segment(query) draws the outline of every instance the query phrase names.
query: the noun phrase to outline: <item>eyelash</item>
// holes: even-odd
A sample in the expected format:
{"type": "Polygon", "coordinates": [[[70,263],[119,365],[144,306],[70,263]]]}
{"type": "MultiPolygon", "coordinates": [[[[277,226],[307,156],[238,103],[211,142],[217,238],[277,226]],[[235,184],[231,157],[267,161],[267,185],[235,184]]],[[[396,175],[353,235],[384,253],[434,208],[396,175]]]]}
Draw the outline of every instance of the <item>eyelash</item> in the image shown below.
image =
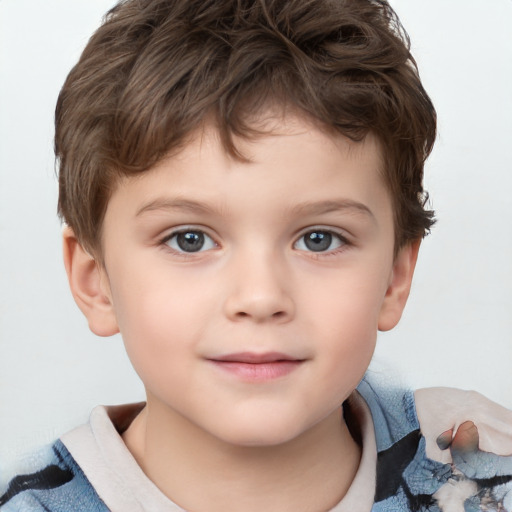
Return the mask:
{"type": "Polygon", "coordinates": [[[180,257],[189,258],[196,254],[204,252],[219,246],[212,237],[206,233],[204,229],[193,227],[184,227],[173,231],[165,236],[159,241],[159,245],[164,246],[165,249],[180,257]],[[191,233],[202,235],[202,237],[210,240],[212,246],[204,250],[202,245],[197,251],[187,251],[182,248],[176,248],[171,246],[169,242],[180,235],[189,234],[193,234],[191,233]]]}
{"type": "MultiPolygon", "coordinates": [[[[310,228],[299,236],[292,245],[295,250],[300,241],[307,249],[297,249],[301,252],[308,254],[308,257],[319,258],[332,256],[336,255],[350,247],[352,245],[346,237],[337,231],[326,228],[319,227],[317,228],[310,228]],[[329,247],[337,238],[338,245],[332,249],[317,251],[312,250],[304,240],[306,236],[316,234],[329,235],[329,247]]],[[[219,246],[215,240],[202,229],[194,227],[180,228],[168,234],[159,241],[159,245],[164,246],[165,249],[180,257],[189,258],[194,255],[210,250],[219,246]],[[187,251],[182,248],[172,247],[169,243],[172,239],[182,234],[193,234],[200,234],[203,238],[208,238],[212,246],[204,249],[204,244],[196,251],[187,251]]]]}
{"type": "MultiPolygon", "coordinates": [[[[323,251],[319,251],[299,249],[310,257],[317,258],[321,258],[335,256],[349,248],[352,244],[345,236],[338,231],[332,229],[320,227],[313,227],[302,233],[293,244],[294,248],[302,241],[304,240],[306,236],[311,235],[315,233],[319,234],[328,235],[332,238],[329,245],[337,239],[339,245],[332,249],[328,249],[323,251]]],[[[303,244],[307,246],[307,242],[302,242],[303,244]]]]}

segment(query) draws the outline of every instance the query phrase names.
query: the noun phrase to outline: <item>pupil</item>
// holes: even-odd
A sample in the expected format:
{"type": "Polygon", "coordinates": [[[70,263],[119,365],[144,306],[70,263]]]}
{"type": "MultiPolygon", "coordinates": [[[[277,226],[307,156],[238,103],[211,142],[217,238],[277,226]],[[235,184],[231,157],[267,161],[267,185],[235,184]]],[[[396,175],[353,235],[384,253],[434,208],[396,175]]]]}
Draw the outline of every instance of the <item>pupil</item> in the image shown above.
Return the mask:
{"type": "Polygon", "coordinates": [[[177,243],[180,248],[181,249],[186,252],[197,252],[203,247],[204,243],[204,234],[197,232],[187,232],[181,233],[177,236],[177,243]]]}
{"type": "Polygon", "coordinates": [[[318,252],[327,250],[330,246],[332,241],[332,234],[325,232],[312,232],[307,234],[305,238],[305,244],[308,249],[312,251],[318,252]]]}

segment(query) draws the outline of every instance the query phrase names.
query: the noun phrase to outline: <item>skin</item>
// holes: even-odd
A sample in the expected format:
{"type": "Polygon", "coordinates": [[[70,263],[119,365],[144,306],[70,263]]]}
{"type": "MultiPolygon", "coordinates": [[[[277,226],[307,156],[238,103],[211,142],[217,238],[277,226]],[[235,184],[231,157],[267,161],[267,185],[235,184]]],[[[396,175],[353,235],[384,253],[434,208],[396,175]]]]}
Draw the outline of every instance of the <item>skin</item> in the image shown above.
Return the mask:
{"type": "Polygon", "coordinates": [[[271,132],[252,141],[236,140],[237,146],[250,162],[236,161],[225,153],[212,126],[205,126],[179,154],[166,158],[142,176],[122,180],[109,201],[102,232],[103,267],[84,251],[69,228],[64,235],[65,262],[74,296],[95,334],[108,335],[121,331],[130,360],[147,388],[147,406],[122,437],[146,475],[168,496],[186,510],[229,511],[318,511],[330,509],[344,496],[357,470],[361,452],[345,425],[340,405],[350,395],[366,371],[375,348],[377,329],[388,330],[398,322],[408,295],[419,244],[408,244],[394,257],[393,206],[380,172],[382,156],[378,142],[370,135],[360,144],[327,132],[303,118],[289,115],[275,121],[271,132]],[[277,352],[292,360],[291,369],[276,362],[265,367],[246,362],[236,371],[222,359],[240,353],[263,356],[277,352]],[[179,246],[181,232],[204,233],[206,241],[199,251],[189,253],[179,246]],[[307,245],[307,237],[330,236],[328,247],[307,245]]]}

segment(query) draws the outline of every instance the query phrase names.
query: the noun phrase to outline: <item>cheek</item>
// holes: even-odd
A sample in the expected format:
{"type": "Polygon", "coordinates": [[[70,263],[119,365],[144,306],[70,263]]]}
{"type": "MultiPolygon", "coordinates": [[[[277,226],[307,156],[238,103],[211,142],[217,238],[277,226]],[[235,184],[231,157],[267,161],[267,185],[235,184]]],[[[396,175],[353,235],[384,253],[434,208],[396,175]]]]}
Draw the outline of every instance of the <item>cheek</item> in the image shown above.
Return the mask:
{"type": "Polygon", "coordinates": [[[366,301],[358,302],[356,298],[349,299],[343,298],[335,305],[325,305],[329,316],[324,317],[324,322],[320,324],[322,336],[326,343],[327,364],[331,365],[333,371],[340,370],[351,380],[355,379],[356,383],[365,371],[374,352],[377,336],[377,309],[374,304],[368,305],[366,301]]]}
{"type": "Polygon", "coordinates": [[[191,356],[194,352],[194,339],[198,339],[191,331],[194,325],[187,317],[179,301],[172,302],[166,301],[157,301],[152,299],[147,301],[141,300],[132,311],[130,318],[126,317],[121,327],[121,333],[127,354],[134,369],[144,384],[147,390],[151,390],[154,395],[161,396],[173,390],[179,390],[188,385],[187,380],[192,377],[191,356]]]}
{"type": "Polygon", "coordinates": [[[183,353],[193,353],[202,335],[203,322],[199,319],[209,311],[204,293],[199,293],[191,283],[181,282],[179,278],[175,278],[153,269],[140,276],[125,270],[123,274],[131,277],[120,282],[112,291],[114,306],[119,327],[129,357],[135,369],[144,382],[158,377],[158,373],[169,376],[174,373],[177,360],[183,366],[188,363],[183,353]]]}
{"type": "Polygon", "coordinates": [[[323,344],[324,362],[330,369],[324,373],[328,379],[330,374],[340,375],[340,371],[352,383],[357,384],[366,369],[373,354],[377,337],[377,330],[379,314],[386,288],[386,280],[383,275],[375,276],[370,272],[364,273],[349,272],[331,281],[328,289],[316,289],[302,306],[310,312],[308,316],[311,323],[307,330],[316,334],[323,344]]]}
{"type": "Polygon", "coordinates": [[[202,307],[205,299],[204,286],[204,280],[193,278],[179,268],[173,270],[164,258],[145,258],[140,257],[137,261],[134,257],[129,265],[117,268],[114,275],[112,291],[115,312],[122,333],[125,337],[143,340],[147,338],[157,340],[161,337],[167,343],[169,332],[179,333],[182,325],[194,326],[193,318],[202,307]]]}
{"type": "Polygon", "coordinates": [[[366,267],[359,270],[351,268],[332,274],[329,280],[311,280],[310,285],[304,288],[303,299],[303,309],[314,313],[308,316],[314,323],[316,318],[323,329],[331,330],[333,334],[348,339],[366,338],[371,334],[376,335],[379,313],[386,293],[388,277],[386,273],[377,271],[373,272],[371,268],[366,267]]]}

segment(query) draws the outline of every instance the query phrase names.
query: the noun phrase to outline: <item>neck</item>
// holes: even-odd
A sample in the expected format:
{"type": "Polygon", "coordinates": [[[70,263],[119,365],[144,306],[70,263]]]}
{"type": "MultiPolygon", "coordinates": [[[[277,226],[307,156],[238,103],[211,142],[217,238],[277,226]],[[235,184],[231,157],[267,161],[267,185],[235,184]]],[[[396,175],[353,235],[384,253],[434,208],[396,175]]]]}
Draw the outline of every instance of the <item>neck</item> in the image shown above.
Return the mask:
{"type": "Polygon", "coordinates": [[[250,512],[264,510],[270,512],[286,510],[316,512],[331,509],[343,498],[354,478],[360,459],[360,448],[351,436],[343,418],[341,408],[295,439],[279,445],[269,446],[240,446],[224,442],[201,429],[173,411],[153,405],[148,399],[148,405],[138,416],[123,436],[125,443],[145,473],[165,495],[185,510],[250,512]]]}

